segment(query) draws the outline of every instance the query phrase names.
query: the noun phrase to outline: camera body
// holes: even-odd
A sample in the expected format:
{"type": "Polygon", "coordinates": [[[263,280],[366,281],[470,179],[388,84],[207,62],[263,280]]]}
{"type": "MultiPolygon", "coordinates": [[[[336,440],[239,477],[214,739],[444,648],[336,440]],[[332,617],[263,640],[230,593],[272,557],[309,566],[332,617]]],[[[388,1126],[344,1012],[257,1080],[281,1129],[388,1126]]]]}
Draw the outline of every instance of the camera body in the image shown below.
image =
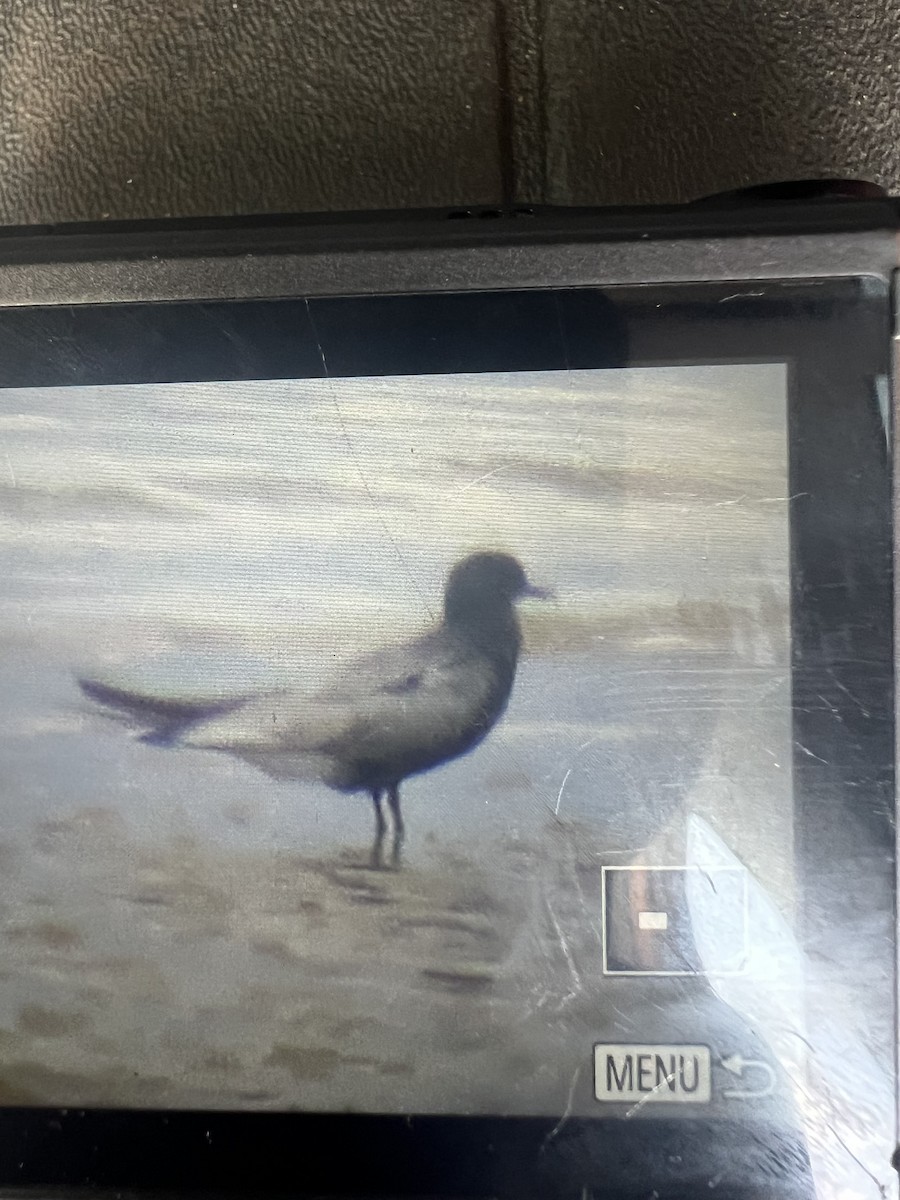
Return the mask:
{"type": "Polygon", "coordinates": [[[5,433],[1,708],[9,814],[4,908],[9,948],[0,1045],[0,1179],[4,1184],[165,1191],[223,1187],[323,1195],[651,1195],[839,1196],[895,1187],[897,990],[892,493],[896,202],[849,189],[654,211],[480,210],[5,230],[0,237],[0,420],[5,433]],[[459,572],[480,555],[494,565],[459,597],[459,572]],[[528,574],[519,587],[497,574],[500,555],[528,574]]]}

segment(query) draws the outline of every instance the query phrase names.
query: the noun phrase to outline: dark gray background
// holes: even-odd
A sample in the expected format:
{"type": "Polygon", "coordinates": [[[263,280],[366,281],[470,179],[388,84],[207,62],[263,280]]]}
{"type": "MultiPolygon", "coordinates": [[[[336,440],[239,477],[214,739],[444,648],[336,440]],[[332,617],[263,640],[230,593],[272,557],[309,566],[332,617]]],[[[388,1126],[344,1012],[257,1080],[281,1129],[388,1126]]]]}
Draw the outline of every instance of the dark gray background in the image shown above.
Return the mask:
{"type": "Polygon", "coordinates": [[[774,179],[838,174],[869,178],[895,189],[900,183],[900,116],[894,93],[900,65],[900,21],[895,0],[451,0],[0,0],[0,221],[11,222],[530,201],[560,203],[667,202],[774,179]]]}

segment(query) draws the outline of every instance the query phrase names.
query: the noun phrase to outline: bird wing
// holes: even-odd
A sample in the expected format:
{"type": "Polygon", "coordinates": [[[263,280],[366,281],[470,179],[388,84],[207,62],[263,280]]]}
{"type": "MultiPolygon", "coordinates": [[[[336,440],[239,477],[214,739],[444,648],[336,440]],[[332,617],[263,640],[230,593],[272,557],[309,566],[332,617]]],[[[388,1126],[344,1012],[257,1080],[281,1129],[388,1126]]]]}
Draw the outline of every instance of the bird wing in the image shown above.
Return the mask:
{"type": "Polygon", "coordinates": [[[345,672],[319,698],[327,712],[342,711],[342,728],[338,737],[322,743],[322,748],[338,758],[377,762],[391,761],[404,764],[403,775],[457,753],[490,726],[498,711],[498,681],[495,669],[482,653],[441,629],[404,646],[379,651],[356,661],[351,671],[345,672]]]}
{"type": "Polygon", "coordinates": [[[251,755],[309,756],[332,759],[434,754],[436,742],[457,742],[489,707],[497,681],[483,657],[440,630],[409,643],[368,654],[349,662],[331,684],[314,694],[286,690],[248,701],[237,710],[203,723],[189,733],[184,744],[251,755]]]}

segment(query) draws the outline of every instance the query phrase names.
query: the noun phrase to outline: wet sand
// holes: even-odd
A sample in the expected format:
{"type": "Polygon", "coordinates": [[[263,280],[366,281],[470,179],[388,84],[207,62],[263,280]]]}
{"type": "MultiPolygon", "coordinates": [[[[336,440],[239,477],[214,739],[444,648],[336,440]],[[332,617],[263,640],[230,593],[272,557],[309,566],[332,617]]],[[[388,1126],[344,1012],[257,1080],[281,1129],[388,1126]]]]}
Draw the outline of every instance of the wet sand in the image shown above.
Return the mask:
{"type": "MultiPolygon", "coordinates": [[[[0,846],[0,1100],[24,1104],[523,1113],[593,1112],[588,1048],[610,1036],[692,1040],[741,1021],[716,1003],[705,980],[610,980],[601,971],[601,865],[684,860],[684,815],[703,812],[789,909],[790,876],[783,849],[790,827],[778,773],[746,744],[748,727],[771,741],[784,729],[784,713],[770,706],[771,670],[736,669],[733,652],[712,647],[692,648],[646,649],[615,660],[604,651],[608,688],[569,698],[570,713],[594,716],[589,724],[535,721],[535,699],[564,715],[574,674],[565,655],[523,663],[524,686],[503,723],[478,752],[406,785],[408,841],[397,869],[372,870],[371,809],[366,797],[341,797],[313,785],[283,785],[217,754],[147,747],[77,700],[71,678],[33,648],[16,652],[40,704],[19,687],[18,732],[5,738],[5,777],[12,793],[0,846]],[[695,703],[678,702],[687,687],[695,703]]],[[[0,690],[11,699],[18,675],[0,668],[0,690]]]]}

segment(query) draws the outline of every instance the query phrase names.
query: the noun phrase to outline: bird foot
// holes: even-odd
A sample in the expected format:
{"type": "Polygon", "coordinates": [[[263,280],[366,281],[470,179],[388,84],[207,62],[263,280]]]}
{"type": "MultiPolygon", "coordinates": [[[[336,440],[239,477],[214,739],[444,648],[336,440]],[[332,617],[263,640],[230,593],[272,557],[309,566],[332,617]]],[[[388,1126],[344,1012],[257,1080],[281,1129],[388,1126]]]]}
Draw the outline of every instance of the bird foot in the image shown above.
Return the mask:
{"type": "Polygon", "coordinates": [[[402,836],[396,835],[392,838],[389,856],[385,855],[385,835],[381,833],[376,835],[371,851],[370,862],[371,869],[380,871],[399,869],[401,865],[403,840],[402,836]]]}

